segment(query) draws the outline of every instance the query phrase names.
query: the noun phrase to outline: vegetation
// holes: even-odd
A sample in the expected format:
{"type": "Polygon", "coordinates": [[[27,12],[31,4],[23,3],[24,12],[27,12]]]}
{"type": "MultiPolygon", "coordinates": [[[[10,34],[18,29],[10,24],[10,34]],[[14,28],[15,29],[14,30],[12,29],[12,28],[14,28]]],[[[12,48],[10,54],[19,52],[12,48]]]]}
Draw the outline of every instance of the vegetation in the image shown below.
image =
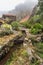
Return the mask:
{"type": "Polygon", "coordinates": [[[13,33],[12,26],[8,24],[2,24],[1,27],[0,36],[2,36],[8,34],[12,34],[13,33]]]}
{"type": "Polygon", "coordinates": [[[34,16],[30,18],[30,23],[32,24],[40,22],[40,16],[38,15],[34,15],[34,16]]]}
{"type": "Polygon", "coordinates": [[[40,24],[42,22],[43,25],[43,1],[41,0],[37,0],[39,1],[38,4],[38,9],[39,7],[37,14],[39,14],[40,18],[40,24]]]}
{"type": "Polygon", "coordinates": [[[31,28],[31,23],[30,25],[28,21],[23,23],[22,22],[22,26],[26,28],[31,28]]]}
{"type": "Polygon", "coordinates": [[[26,50],[22,50],[24,51],[20,54],[25,57],[29,57],[29,56],[26,50]]]}
{"type": "Polygon", "coordinates": [[[36,25],[35,23],[31,29],[31,33],[36,34],[38,34],[42,32],[43,30],[43,25],[39,24],[41,23],[36,23],[36,25]]]}
{"type": "Polygon", "coordinates": [[[16,54],[14,51],[13,53],[11,53],[10,57],[5,64],[6,65],[11,65],[11,63],[12,61],[17,59],[16,54]]]}
{"type": "Polygon", "coordinates": [[[43,42],[38,42],[40,43],[34,43],[34,45],[36,48],[36,52],[42,59],[43,57],[43,42]]]}
{"type": "Polygon", "coordinates": [[[14,22],[11,23],[12,28],[14,29],[12,30],[16,29],[14,30],[19,30],[19,26],[20,26],[19,22],[14,21],[14,22]]]}
{"type": "MultiPolygon", "coordinates": [[[[28,20],[28,21],[24,22],[21,24],[19,22],[15,21],[12,22],[12,23],[7,24],[7,23],[4,23],[0,26],[0,39],[2,41],[4,37],[5,36],[6,39],[6,36],[5,35],[9,35],[10,34],[10,35],[13,34],[14,30],[16,30],[18,32],[20,31],[21,32],[19,29],[20,27],[24,28],[23,27],[30,30],[26,30],[27,37],[26,35],[24,37],[23,34],[20,33],[20,36],[17,37],[17,42],[21,43],[19,41],[22,41],[21,37],[20,37],[22,35],[23,37],[22,38],[25,37],[24,39],[22,45],[21,44],[16,44],[14,45],[14,51],[13,52],[12,51],[10,56],[6,63],[5,63],[5,65],[41,65],[40,63],[40,58],[41,58],[41,60],[43,60],[43,36],[42,33],[43,33],[43,7],[42,6],[43,6],[43,2],[41,2],[42,0],[38,0],[40,2],[38,3],[38,7],[39,7],[38,11],[36,9],[37,13],[33,15],[35,15],[28,20]],[[38,57],[40,57],[38,60],[38,57]],[[27,31],[29,31],[27,32],[27,31]],[[32,37],[32,36],[34,36],[32,37]],[[2,38],[2,40],[1,39],[2,38]],[[26,40],[26,39],[28,39],[26,40]],[[36,57],[36,56],[38,56],[36,57]],[[29,34],[29,35],[28,35],[29,34]],[[39,34],[39,35],[38,35],[39,34]],[[41,35],[40,34],[41,34],[41,35]],[[29,37],[30,36],[30,37],[29,37]],[[18,37],[19,37],[19,38],[18,37]],[[20,40],[19,39],[20,39],[20,40]],[[20,45],[21,45],[21,46],[20,45]],[[26,64],[27,63],[27,64],[26,64]]],[[[9,42],[8,47],[12,46],[13,43],[14,42],[14,40],[13,41],[11,40],[12,42],[9,42]],[[11,43],[12,43],[12,44],[11,43]]],[[[7,46],[6,46],[2,52],[4,52],[5,53],[4,50],[6,50],[6,48],[7,46]]],[[[6,19],[6,21],[8,21],[9,22],[10,21],[10,19],[6,19]]],[[[24,32],[24,30],[23,31],[24,32]]],[[[15,41],[16,42],[16,40],[15,41]]],[[[4,43],[4,41],[3,42],[4,43]]],[[[1,48],[1,46],[0,47],[1,48]]],[[[17,33],[16,33],[17,34],[17,33]]],[[[12,38],[12,37],[11,37],[12,38]]],[[[8,39],[9,39],[9,38],[8,39]]],[[[9,40],[8,40],[9,41],[9,40]]],[[[0,54],[1,55],[1,54],[0,54]]],[[[43,65],[43,64],[42,65],[43,65]]]]}

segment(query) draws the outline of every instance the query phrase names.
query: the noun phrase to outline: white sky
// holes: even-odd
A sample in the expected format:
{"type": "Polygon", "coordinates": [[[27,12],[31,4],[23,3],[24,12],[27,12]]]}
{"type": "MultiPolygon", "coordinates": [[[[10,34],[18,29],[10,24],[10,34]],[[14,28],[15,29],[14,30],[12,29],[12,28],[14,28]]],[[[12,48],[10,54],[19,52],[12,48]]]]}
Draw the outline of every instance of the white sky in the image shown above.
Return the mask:
{"type": "MultiPolygon", "coordinates": [[[[28,1],[26,0],[0,0],[0,11],[8,11],[14,9],[16,5],[17,5],[24,2],[24,1],[28,1]]],[[[35,0],[30,0],[33,1],[37,1],[35,0]]]]}

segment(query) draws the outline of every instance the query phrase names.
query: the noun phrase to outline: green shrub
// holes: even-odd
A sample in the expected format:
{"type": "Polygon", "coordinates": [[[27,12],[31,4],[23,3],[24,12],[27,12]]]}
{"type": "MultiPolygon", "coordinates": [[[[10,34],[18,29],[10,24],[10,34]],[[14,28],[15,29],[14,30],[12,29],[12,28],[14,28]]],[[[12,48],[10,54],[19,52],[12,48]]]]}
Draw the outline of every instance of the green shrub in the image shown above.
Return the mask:
{"type": "Polygon", "coordinates": [[[23,23],[22,22],[22,26],[26,28],[31,28],[31,23],[30,25],[28,21],[23,23]]]}
{"type": "Polygon", "coordinates": [[[36,53],[40,56],[39,57],[43,58],[43,42],[38,42],[40,43],[36,42],[38,43],[34,43],[34,46],[37,48],[35,49],[36,53]]]}
{"type": "Polygon", "coordinates": [[[3,34],[8,34],[13,33],[12,28],[12,26],[8,24],[3,24],[2,23],[1,28],[3,34]]]}
{"type": "Polygon", "coordinates": [[[14,22],[11,23],[11,24],[13,28],[13,29],[18,30],[19,30],[19,24],[20,26],[19,22],[14,21],[14,22]]]}
{"type": "Polygon", "coordinates": [[[35,23],[39,23],[40,21],[40,16],[39,15],[35,15],[32,17],[27,21],[21,24],[23,25],[23,26],[27,28],[31,28],[35,23]]]}
{"type": "Polygon", "coordinates": [[[42,29],[43,27],[40,23],[36,23],[34,26],[35,29],[42,29]]]}
{"type": "Polygon", "coordinates": [[[43,25],[39,24],[41,23],[36,23],[36,25],[35,23],[31,29],[31,33],[36,34],[40,33],[40,31],[41,33],[43,29],[43,25]]]}
{"type": "Polygon", "coordinates": [[[32,24],[39,23],[40,21],[40,16],[39,15],[35,15],[29,19],[29,23],[32,24]]]}

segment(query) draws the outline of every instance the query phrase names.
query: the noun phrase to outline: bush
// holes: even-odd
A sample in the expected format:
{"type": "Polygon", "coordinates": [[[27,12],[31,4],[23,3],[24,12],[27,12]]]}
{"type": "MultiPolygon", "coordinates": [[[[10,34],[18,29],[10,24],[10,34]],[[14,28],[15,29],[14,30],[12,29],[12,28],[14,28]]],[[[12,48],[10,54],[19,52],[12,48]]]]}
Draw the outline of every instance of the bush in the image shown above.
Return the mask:
{"type": "Polygon", "coordinates": [[[39,15],[35,15],[32,17],[27,21],[21,24],[23,25],[23,26],[27,28],[31,28],[35,23],[39,23],[40,21],[40,16],[39,15]]]}
{"type": "Polygon", "coordinates": [[[12,26],[8,24],[3,24],[2,23],[1,28],[3,34],[8,34],[13,33],[12,28],[12,26]]]}
{"type": "Polygon", "coordinates": [[[35,29],[42,29],[43,27],[40,23],[36,23],[34,26],[35,29]]]}
{"type": "Polygon", "coordinates": [[[43,58],[43,42],[36,42],[38,43],[34,43],[34,46],[37,48],[35,49],[37,54],[42,58],[43,58]]]}
{"type": "Polygon", "coordinates": [[[19,22],[14,21],[14,22],[11,23],[12,28],[16,30],[19,30],[19,22]]]}
{"type": "Polygon", "coordinates": [[[39,23],[40,21],[40,16],[39,15],[35,15],[29,19],[29,23],[32,24],[39,23]]]}
{"type": "Polygon", "coordinates": [[[43,28],[43,27],[40,23],[36,23],[36,25],[35,23],[31,29],[31,33],[36,34],[37,34],[41,32],[42,32],[43,28]]]}
{"type": "Polygon", "coordinates": [[[23,23],[22,22],[22,26],[26,28],[31,28],[31,23],[30,25],[28,21],[23,23]]]}

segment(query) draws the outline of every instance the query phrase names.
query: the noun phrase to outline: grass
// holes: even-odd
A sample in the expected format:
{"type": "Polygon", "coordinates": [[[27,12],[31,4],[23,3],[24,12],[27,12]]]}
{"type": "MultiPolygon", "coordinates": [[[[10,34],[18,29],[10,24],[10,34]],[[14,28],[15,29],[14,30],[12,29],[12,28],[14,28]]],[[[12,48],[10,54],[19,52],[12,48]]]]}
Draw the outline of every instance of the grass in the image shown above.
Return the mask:
{"type": "Polygon", "coordinates": [[[39,65],[41,63],[38,61],[34,61],[36,62],[32,64],[31,62],[31,65],[39,65]]]}
{"type": "Polygon", "coordinates": [[[17,60],[17,57],[15,53],[13,52],[10,57],[5,64],[6,65],[11,65],[12,61],[15,60],[13,61],[17,60]]]}
{"type": "Polygon", "coordinates": [[[34,46],[37,48],[35,49],[37,54],[42,58],[43,58],[43,42],[38,42],[40,43],[34,43],[34,46]]]}
{"type": "Polygon", "coordinates": [[[25,57],[29,57],[29,56],[26,50],[22,50],[24,51],[20,54],[25,57]]]}

